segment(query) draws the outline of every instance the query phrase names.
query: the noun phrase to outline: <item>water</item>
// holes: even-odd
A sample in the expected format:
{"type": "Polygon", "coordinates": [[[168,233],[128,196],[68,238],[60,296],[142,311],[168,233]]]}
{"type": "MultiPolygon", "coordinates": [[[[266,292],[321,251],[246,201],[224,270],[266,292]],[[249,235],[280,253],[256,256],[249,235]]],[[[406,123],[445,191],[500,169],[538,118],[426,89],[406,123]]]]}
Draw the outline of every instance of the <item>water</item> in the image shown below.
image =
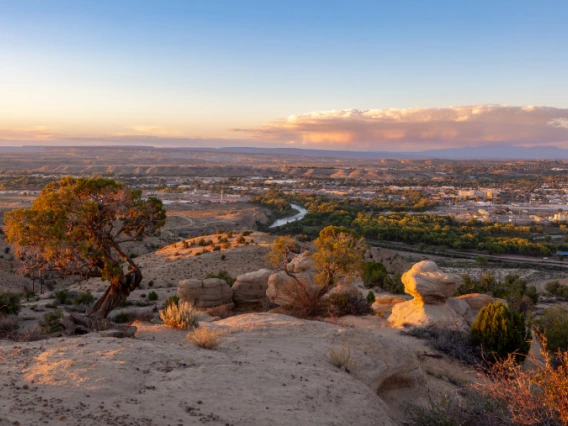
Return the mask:
{"type": "Polygon", "coordinates": [[[274,222],[269,228],[273,228],[281,226],[287,223],[295,221],[300,220],[306,215],[308,211],[305,209],[297,205],[291,203],[291,207],[299,211],[299,213],[293,216],[291,216],[279,219],[274,222]]]}

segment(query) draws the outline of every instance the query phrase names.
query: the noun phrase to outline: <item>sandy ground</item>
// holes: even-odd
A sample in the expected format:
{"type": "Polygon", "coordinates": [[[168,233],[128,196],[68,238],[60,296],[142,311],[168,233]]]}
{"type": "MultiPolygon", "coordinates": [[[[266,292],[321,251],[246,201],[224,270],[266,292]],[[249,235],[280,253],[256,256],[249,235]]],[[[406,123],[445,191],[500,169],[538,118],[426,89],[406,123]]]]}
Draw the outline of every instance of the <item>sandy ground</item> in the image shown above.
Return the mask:
{"type": "Polygon", "coordinates": [[[277,314],[246,314],[202,326],[222,329],[225,339],[218,351],[200,350],[184,339],[187,332],[167,328],[161,324],[135,323],[139,330],[134,339],[106,338],[96,334],[26,343],[0,342],[0,425],[184,425],[205,423],[228,425],[384,425],[401,424],[404,418],[401,406],[405,401],[424,401],[428,393],[454,391],[451,381],[475,379],[465,367],[444,358],[434,359],[423,355],[430,352],[419,340],[401,335],[397,330],[381,327],[381,320],[373,317],[359,318],[344,317],[338,325],[312,321],[304,321],[277,314]],[[327,359],[330,348],[349,347],[353,363],[350,373],[331,365],[327,359]]]}

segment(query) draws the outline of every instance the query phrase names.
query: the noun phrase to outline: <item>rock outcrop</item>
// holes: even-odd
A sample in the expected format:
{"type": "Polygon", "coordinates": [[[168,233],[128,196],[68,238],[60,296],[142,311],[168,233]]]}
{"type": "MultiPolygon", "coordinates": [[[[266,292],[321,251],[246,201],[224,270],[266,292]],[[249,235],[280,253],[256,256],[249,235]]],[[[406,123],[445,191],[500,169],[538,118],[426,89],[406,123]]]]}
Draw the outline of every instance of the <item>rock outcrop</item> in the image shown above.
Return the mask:
{"type": "Polygon", "coordinates": [[[268,282],[269,278],[274,272],[265,268],[257,271],[251,272],[238,276],[232,287],[233,295],[233,300],[236,306],[255,304],[264,301],[266,298],[266,292],[268,288],[268,282]]]}
{"type": "MultiPolygon", "coordinates": [[[[423,326],[434,324],[464,330],[468,330],[482,308],[496,300],[492,296],[485,294],[469,294],[457,297],[450,297],[455,293],[461,282],[461,278],[454,274],[443,273],[433,261],[423,261],[416,264],[401,277],[405,288],[405,292],[413,296],[413,300],[393,305],[392,313],[388,320],[393,327],[416,326],[423,326]]],[[[385,309],[377,305],[376,311],[385,309]]]]}
{"type": "Polygon", "coordinates": [[[293,258],[287,266],[288,275],[285,271],[280,271],[271,275],[268,280],[268,287],[266,291],[266,295],[271,302],[280,306],[284,306],[290,304],[292,300],[291,290],[299,284],[289,274],[293,275],[302,285],[311,288],[315,288],[315,276],[317,272],[314,266],[309,252],[305,252],[293,258]]]}
{"type": "Polygon", "coordinates": [[[179,282],[177,292],[180,301],[188,302],[198,307],[202,307],[206,308],[233,303],[233,293],[231,287],[223,280],[215,278],[209,278],[204,280],[192,279],[183,280],[179,282]]]}
{"type": "MultiPolygon", "coordinates": [[[[448,274],[441,271],[433,261],[423,261],[416,264],[408,271],[403,274],[402,281],[405,287],[405,292],[413,296],[413,300],[397,304],[393,306],[391,315],[388,320],[393,327],[416,326],[423,326],[434,324],[465,330],[468,328],[468,322],[448,303],[448,299],[454,294],[461,282],[461,278],[454,274],[448,274]]],[[[457,301],[456,306],[465,313],[465,306],[457,301]]]]}

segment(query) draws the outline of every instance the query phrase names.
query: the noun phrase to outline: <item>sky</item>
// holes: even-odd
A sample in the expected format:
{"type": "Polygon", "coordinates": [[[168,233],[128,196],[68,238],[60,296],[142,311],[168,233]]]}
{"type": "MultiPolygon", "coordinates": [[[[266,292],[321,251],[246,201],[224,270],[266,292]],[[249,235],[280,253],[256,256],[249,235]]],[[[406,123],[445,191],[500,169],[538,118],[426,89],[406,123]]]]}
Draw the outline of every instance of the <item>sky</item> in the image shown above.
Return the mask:
{"type": "Polygon", "coordinates": [[[445,1],[439,0],[353,1],[127,0],[0,0],[0,145],[72,145],[101,144],[216,147],[231,146],[284,147],[386,151],[404,151],[498,144],[568,147],[568,2],[541,0],[445,1]]]}

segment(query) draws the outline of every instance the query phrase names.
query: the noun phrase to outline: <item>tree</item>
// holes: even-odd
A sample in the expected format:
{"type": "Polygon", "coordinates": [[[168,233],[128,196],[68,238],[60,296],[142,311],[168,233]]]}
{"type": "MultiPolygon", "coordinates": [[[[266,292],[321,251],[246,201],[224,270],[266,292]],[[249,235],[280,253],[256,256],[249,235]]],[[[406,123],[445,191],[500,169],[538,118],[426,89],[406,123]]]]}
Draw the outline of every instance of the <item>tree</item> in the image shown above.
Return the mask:
{"type": "Polygon", "coordinates": [[[362,270],[365,251],[366,249],[364,239],[359,237],[356,233],[347,229],[333,226],[328,226],[321,231],[318,238],[314,242],[316,246],[317,250],[312,257],[314,261],[314,265],[319,272],[316,277],[317,283],[322,286],[324,290],[340,282],[347,284],[360,274],[362,270]]]}
{"type": "Polygon", "coordinates": [[[141,283],[142,277],[140,269],[120,244],[132,241],[138,241],[158,231],[165,223],[166,214],[161,201],[155,198],[142,199],[140,190],[132,190],[113,180],[99,177],[90,179],[66,177],[57,182],[48,184],[30,208],[13,210],[5,215],[7,241],[15,247],[17,256],[21,258],[26,272],[55,273],[64,278],[73,276],[85,279],[97,277],[110,281],[110,285],[104,294],[95,304],[88,316],[93,319],[103,319],[141,283]]]}
{"type": "Polygon", "coordinates": [[[288,256],[291,251],[296,247],[296,243],[294,239],[290,236],[279,236],[273,243],[271,249],[265,258],[266,260],[274,269],[279,270],[286,271],[286,266],[288,262],[288,256]]]}

